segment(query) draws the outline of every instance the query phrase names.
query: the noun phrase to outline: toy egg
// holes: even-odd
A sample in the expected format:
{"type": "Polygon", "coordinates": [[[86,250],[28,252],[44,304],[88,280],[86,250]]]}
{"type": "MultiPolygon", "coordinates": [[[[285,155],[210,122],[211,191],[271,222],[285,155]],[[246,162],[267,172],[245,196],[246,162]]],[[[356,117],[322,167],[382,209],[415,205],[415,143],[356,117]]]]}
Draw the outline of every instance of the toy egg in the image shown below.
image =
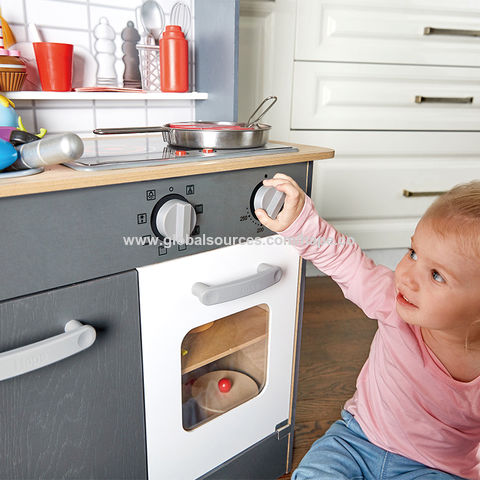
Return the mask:
{"type": "Polygon", "coordinates": [[[0,171],[8,167],[14,163],[17,160],[18,154],[17,150],[13,146],[13,145],[8,142],[4,140],[0,139],[0,171]]]}

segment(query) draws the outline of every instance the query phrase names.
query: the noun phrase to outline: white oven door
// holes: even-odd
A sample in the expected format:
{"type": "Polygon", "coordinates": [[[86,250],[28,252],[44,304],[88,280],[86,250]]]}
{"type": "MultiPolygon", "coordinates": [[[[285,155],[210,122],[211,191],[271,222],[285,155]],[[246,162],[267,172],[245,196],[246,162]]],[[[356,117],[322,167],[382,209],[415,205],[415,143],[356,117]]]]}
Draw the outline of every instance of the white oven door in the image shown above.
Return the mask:
{"type": "Polygon", "coordinates": [[[276,426],[289,418],[297,312],[300,259],[293,247],[286,245],[280,236],[271,236],[249,244],[234,245],[138,269],[143,354],[147,448],[149,478],[195,479],[273,433],[276,426]]]}

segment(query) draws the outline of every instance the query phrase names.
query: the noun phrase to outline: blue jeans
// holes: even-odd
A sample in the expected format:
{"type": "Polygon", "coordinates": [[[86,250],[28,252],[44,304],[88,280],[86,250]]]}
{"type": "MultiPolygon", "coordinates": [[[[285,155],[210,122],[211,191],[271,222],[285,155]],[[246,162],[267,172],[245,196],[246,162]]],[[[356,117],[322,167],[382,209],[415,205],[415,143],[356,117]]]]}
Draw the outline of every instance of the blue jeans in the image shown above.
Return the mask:
{"type": "Polygon", "coordinates": [[[464,480],[457,476],[433,469],[400,455],[389,452],[371,443],[366,437],[358,423],[348,411],[342,410],[342,420],[336,421],[323,436],[313,443],[311,448],[292,475],[291,480],[388,480],[392,479],[403,480],[464,480]]]}

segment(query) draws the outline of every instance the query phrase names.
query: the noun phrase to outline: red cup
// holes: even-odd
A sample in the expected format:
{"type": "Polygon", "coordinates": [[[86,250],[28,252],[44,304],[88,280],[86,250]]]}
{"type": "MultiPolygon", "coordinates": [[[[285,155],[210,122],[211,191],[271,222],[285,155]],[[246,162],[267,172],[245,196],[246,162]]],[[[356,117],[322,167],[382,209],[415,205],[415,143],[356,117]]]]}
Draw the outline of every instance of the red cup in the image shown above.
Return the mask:
{"type": "Polygon", "coordinates": [[[48,42],[34,42],[33,44],[41,85],[43,91],[71,91],[72,87],[72,71],[73,45],[69,44],[48,42]]]}

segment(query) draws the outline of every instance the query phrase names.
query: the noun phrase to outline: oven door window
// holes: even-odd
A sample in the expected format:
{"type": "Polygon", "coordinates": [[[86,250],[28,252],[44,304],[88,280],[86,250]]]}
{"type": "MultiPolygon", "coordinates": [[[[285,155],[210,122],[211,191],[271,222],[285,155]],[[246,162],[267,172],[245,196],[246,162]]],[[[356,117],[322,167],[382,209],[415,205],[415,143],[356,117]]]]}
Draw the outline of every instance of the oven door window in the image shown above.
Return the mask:
{"type": "Polygon", "coordinates": [[[197,327],[189,331],[182,341],[181,350],[182,380],[182,407],[183,429],[191,430],[246,402],[258,395],[265,385],[267,356],[269,307],[265,304],[261,304],[197,327]]]}

